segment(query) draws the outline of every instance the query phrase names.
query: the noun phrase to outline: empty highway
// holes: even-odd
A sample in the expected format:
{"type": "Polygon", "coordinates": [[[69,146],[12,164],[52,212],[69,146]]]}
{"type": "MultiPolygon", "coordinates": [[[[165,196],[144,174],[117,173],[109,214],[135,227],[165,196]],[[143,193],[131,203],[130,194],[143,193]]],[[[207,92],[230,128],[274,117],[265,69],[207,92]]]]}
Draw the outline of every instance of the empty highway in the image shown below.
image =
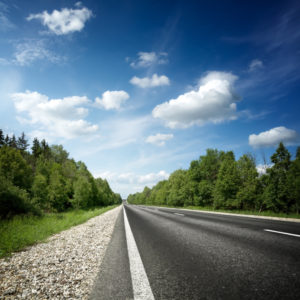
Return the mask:
{"type": "Polygon", "coordinates": [[[143,206],[125,205],[125,213],[121,213],[118,218],[113,236],[92,294],[91,299],[298,299],[300,294],[300,223],[225,215],[213,214],[202,212],[143,206]],[[127,245],[132,242],[128,232],[130,228],[136,247],[127,245]]]}

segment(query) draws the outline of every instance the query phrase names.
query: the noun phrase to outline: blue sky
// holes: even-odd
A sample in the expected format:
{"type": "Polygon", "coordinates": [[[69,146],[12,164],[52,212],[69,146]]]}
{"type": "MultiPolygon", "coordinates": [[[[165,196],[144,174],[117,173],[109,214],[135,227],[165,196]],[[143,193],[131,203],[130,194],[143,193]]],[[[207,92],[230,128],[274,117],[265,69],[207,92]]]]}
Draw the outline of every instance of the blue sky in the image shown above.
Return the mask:
{"type": "Polygon", "coordinates": [[[269,159],[279,141],[284,141],[293,155],[299,143],[300,121],[299,115],[300,47],[300,5],[298,1],[132,1],[48,1],[0,0],[0,127],[6,133],[19,135],[23,130],[31,140],[33,137],[44,138],[51,144],[62,144],[74,159],[84,161],[93,175],[107,178],[113,189],[124,197],[131,193],[142,190],[145,185],[151,186],[179,168],[188,168],[190,161],[204,154],[207,148],[216,148],[220,150],[233,150],[237,158],[246,152],[254,153],[258,166],[264,163],[263,156],[269,159]]]}

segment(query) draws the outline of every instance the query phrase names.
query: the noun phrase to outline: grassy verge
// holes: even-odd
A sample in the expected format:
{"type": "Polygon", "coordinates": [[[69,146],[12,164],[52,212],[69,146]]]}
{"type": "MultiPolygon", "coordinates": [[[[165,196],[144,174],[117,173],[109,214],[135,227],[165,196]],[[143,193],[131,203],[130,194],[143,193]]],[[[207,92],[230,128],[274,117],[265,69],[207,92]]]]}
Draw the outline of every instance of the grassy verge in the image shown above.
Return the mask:
{"type": "MultiPolygon", "coordinates": [[[[185,209],[198,210],[205,211],[220,212],[238,214],[252,215],[263,216],[271,217],[286,218],[291,218],[300,219],[300,214],[295,214],[278,213],[270,211],[261,211],[263,212],[244,210],[240,210],[220,209],[215,209],[211,207],[190,206],[181,207],[162,205],[158,205],[156,206],[171,208],[185,209]]],[[[147,204],[147,205],[152,206],[152,205],[147,204]]]]}
{"type": "Polygon", "coordinates": [[[41,241],[45,241],[51,235],[67,229],[73,226],[78,225],[113,208],[118,207],[115,205],[101,208],[97,208],[90,210],[77,210],[68,212],[51,214],[47,214],[41,217],[31,216],[17,216],[10,220],[0,220],[0,257],[4,257],[14,252],[41,241]]]}

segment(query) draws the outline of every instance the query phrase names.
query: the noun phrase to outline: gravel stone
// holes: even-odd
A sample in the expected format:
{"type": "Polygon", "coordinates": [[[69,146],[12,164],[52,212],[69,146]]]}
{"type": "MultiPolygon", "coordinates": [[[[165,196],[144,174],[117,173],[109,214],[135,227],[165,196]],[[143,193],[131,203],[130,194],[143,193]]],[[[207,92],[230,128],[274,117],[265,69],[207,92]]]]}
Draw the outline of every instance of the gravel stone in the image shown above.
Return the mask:
{"type": "Polygon", "coordinates": [[[60,233],[54,235],[49,238],[46,243],[41,243],[25,249],[24,251],[15,253],[10,257],[0,259],[0,299],[87,299],[90,293],[112,234],[117,217],[122,207],[120,206],[99,216],[92,218],[85,223],[71,228],[60,233]]]}

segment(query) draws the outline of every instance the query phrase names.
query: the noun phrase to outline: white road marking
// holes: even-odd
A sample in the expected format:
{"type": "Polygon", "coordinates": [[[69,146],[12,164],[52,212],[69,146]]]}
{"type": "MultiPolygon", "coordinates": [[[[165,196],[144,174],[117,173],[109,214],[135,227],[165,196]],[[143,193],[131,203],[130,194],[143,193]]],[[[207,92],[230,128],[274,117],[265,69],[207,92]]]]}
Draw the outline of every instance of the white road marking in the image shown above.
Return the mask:
{"type": "Polygon", "coordinates": [[[300,235],[299,234],[295,234],[284,232],[272,230],[266,229],[263,230],[265,231],[275,233],[287,235],[291,236],[300,237],[300,235]]]}
{"type": "Polygon", "coordinates": [[[174,213],[175,215],[184,216],[186,215],[179,213],[174,213]]]}
{"type": "Polygon", "coordinates": [[[161,212],[163,212],[163,209],[170,210],[174,210],[175,209],[179,211],[188,211],[201,214],[211,214],[222,215],[240,217],[244,217],[258,219],[278,220],[281,221],[293,222],[300,223],[300,219],[292,218],[271,217],[267,216],[254,215],[250,215],[233,213],[229,213],[212,211],[205,210],[179,209],[167,207],[164,207],[156,206],[160,209],[162,209],[161,212]]]}
{"type": "Polygon", "coordinates": [[[148,278],[146,273],[135,241],[126,213],[125,209],[123,206],[124,216],[124,220],[126,237],[129,260],[130,269],[132,284],[133,288],[134,300],[154,300],[154,298],[149,282],[148,278]]]}

